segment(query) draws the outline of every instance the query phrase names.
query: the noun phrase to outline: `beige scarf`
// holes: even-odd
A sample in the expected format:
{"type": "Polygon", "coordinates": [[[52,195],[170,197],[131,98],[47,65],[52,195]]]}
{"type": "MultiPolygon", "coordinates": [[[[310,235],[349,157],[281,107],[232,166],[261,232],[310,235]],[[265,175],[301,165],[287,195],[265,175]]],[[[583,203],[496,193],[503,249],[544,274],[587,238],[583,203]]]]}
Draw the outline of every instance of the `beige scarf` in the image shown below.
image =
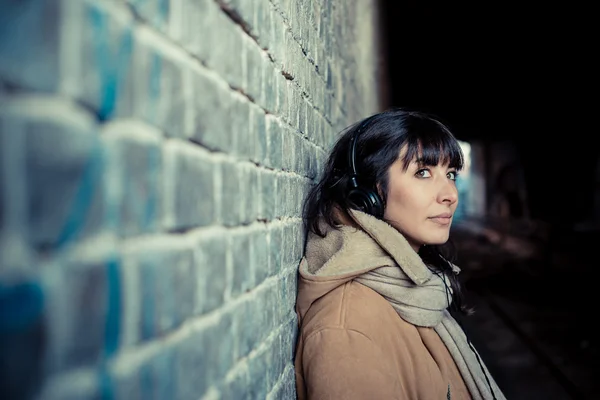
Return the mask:
{"type": "MultiPolygon", "coordinates": [[[[351,218],[385,250],[393,257],[397,265],[378,267],[362,274],[354,279],[385,297],[404,320],[418,326],[433,327],[451,354],[473,398],[485,400],[492,399],[505,400],[504,396],[474,348],[457,322],[446,309],[452,301],[452,291],[447,277],[432,273],[402,235],[390,225],[367,214],[351,210],[351,218]]],[[[460,269],[453,265],[454,273],[458,274],[460,269]]]]}

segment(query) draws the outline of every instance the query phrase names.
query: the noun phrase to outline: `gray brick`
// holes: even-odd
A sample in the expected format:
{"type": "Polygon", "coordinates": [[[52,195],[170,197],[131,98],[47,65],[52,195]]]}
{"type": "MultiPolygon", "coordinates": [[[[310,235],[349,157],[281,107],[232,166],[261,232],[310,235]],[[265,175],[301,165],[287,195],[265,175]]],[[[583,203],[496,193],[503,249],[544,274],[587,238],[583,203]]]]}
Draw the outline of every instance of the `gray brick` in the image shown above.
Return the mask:
{"type": "Polygon", "coordinates": [[[267,137],[268,144],[267,147],[269,149],[268,162],[269,166],[275,169],[282,169],[282,159],[283,149],[281,141],[282,141],[282,135],[283,129],[280,121],[275,118],[271,116],[267,115],[266,121],[267,137]]]}
{"type": "Polygon", "coordinates": [[[267,158],[268,160],[269,154],[266,115],[260,108],[251,106],[250,109],[250,130],[254,131],[253,137],[255,138],[255,152],[251,160],[262,165],[268,165],[267,158]]]}
{"type": "Polygon", "coordinates": [[[46,380],[43,386],[37,394],[38,400],[52,400],[57,399],[66,400],[95,399],[100,397],[100,389],[99,385],[98,372],[89,370],[83,370],[75,370],[70,373],[56,375],[46,380]]]}
{"type": "Polygon", "coordinates": [[[282,264],[286,267],[294,262],[295,246],[296,240],[294,228],[294,224],[289,222],[282,226],[282,264]]]}
{"type": "MultiPolygon", "coordinates": [[[[242,159],[255,161],[258,162],[257,158],[259,135],[259,127],[253,124],[253,119],[254,114],[260,112],[253,104],[248,102],[245,98],[235,95],[231,100],[231,114],[226,116],[229,120],[229,128],[234,138],[234,145],[225,143],[225,151],[230,152],[238,156],[242,159]]],[[[223,136],[219,131],[212,134],[219,134],[223,136]]]]}
{"type": "Polygon", "coordinates": [[[298,105],[298,122],[296,127],[297,131],[301,133],[302,134],[306,133],[306,121],[307,115],[306,117],[307,109],[307,101],[303,98],[301,96],[301,101],[298,105]]]}
{"type": "MultiPolygon", "coordinates": [[[[176,362],[176,352],[168,345],[148,360],[140,367],[132,377],[136,382],[138,386],[138,396],[134,397],[131,395],[121,394],[116,398],[166,399],[183,398],[184,396],[178,397],[177,378],[175,374],[176,362]]],[[[136,385],[133,382],[129,384],[136,385]]]]}
{"type": "Polygon", "coordinates": [[[195,328],[190,336],[177,345],[176,352],[176,374],[177,399],[194,399],[201,398],[208,388],[222,379],[232,367],[236,357],[236,344],[239,340],[234,335],[234,327],[231,315],[223,313],[216,323],[195,328]]]}
{"type": "Polygon", "coordinates": [[[196,68],[192,70],[192,83],[194,94],[194,130],[192,138],[212,150],[217,150],[225,152],[229,152],[237,147],[231,118],[236,116],[241,105],[238,100],[232,96],[227,86],[203,68],[196,68]]]}
{"type": "Polygon", "coordinates": [[[268,42],[269,44],[269,52],[276,62],[278,68],[281,69],[286,55],[285,39],[286,33],[286,25],[279,11],[271,10],[272,18],[271,30],[268,42]]]}
{"type": "Polygon", "coordinates": [[[132,30],[132,21],[120,12],[118,18],[102,7],[95,4],[86,3],[81,33],[73,31],[72,35],[82,35],[81,48],[76,50],[79,57],[77,61],[79,74],[78,80],[80,85],[78,95],[84,103],[95,110],[101,120],[110,119],[116,117],[128,117],[133,115],[134,87],[136,70],[133,63],[136,44],[132,30]]]}
{"type": "Polygon", "coordinates": [[[288,121],[290,126],[294,127],[298,127],[299,109],[299,105],[301,104],[302,98],[298,89],[294,85],[297,83],[292,83],[288,81],[288,92],[287,96],[289,105],[289,110],[288,121]]]}
{"type": "Polygon", "coordinates": [[[287,79],[283,76],[279,70],[276,69],[274,82],[277,99],[277,106],[275,112],[283,121],[287,122],[287,114],[289,106],[287,96],[287,79]]]}
{"type": "Polygon", "coordinates": [[[316,167],[317,147],[310,143],[306,143],[305,154],[306,160],[305,162],[307,166],[306,173],[308,178],[314,179],[318,173],[316,167]]]}
{"type": "Polygon", "coordinates": [[[305,175],[306,166],[305,161],[305,144],[307,141],[305,138],[299,135],[294,135],[294,139],[293,146],[295,155],[294,159],[293,170],[296,173],[300,175],[305,175]]]}
{"type": "Polygon", "coordinates": [[[285,367],[285,363],[282,354],[282,334],[284,334],[282,330],[278,329],[275,336],[270,338],[271,339],[266,350],[265,355],[268,361],[267,368],[267,386],[270,391],[278,384],[285,367]]]}
{"type": "Polygon", "coordinates": [[[312,105],[308,104],[307,106],[306,123],[306,128],[305,135],[310,141],[314,143],[315,141],[315,115],[317,111],[312,105]]]}
{"type": "Polygon", "coordinates": [[[225,86],[214,77],[200,69],[194,71],[193,79],[195,83],[194,95],[195,101],[193,139],[210,149],[232,154],[239,156],[244,159],[250,160],[255,158],[257,142],[257,133],[253,128],[249,129],[250,111],[251,104],[247,99],[225,86]]]}
{"type": "Polygon", "coordinates": [[[325,96],[324,103],[324,115],[328,117],[331,122],[332,120],[332,110],[334,106],[334,99],[332,96],[330,91],[328,90],[325,96]]]}
{"type": "MultiPolygon", "coordinates": [[[[310,96],[309,96],[313,104],[317,104],[317,99],[318,91],[317,86],[320,82],[320,78],[315,70],[311,68],[308,74],[308,89],[310,96]]],[[[307,112],[310,112],[314,109],[313,105],[309,104],[307,106],[307,112]]],[[[308,115],[307,118],[308,120],[308,115]]]]}
{"type": "Polygon", "coordinates": [[[141,138],[135,135],[127,135],[144,127],[121,126],[117,125],[104,132],[104,140],[108,142],[110,168],[114,173],[107,177],[112,184],[119,185],[119,195],[118,202],[120,206],[118,217],[120,233],[126,236],[157,231],[160,227],[162,204],[162,154],[158,137],[149,135],[141,138]]]}
{"type": "Polygon", "coordinates": [[[254,231],[253,246],[253,258],[255,278],[256,284],[259,284],[265,280],[269,275],[269,266],[268,262],[269,250],[269,231],[266,227],[262,226],[254,231]]]}
{"type": "Polygon", "coordinates": [[[255,322],[255,317],[253,314],[253,307],[252,302],[248,301],[240,303],[232,313],[232,318],[234,322],[234,332],[236,339],[236,356],[241,358],[247,356],[254,347],[259,327],[255,322]]]}
{"type": "Polygon", "coordinates": [[[281,269],[282,265],[282,257],[283,253],[282,250],[283,242],[282,244],[283,236],[283,225],[279,223],[274,223],[269,225],[270,237],[268,260],[269,268],[269,276],[271,276],[279,273],[281,269]]]}
{"type": "Polygon", "coordinates": [[[220,387],[220,397],[223,399],[243,399],[248,397],[248,388],[251,384],[247,362],[242,365],[236,367],[234,374],[225,381],[224,381],[220,387]]]}
{"type": "Polygon", "coordinates": [[[276,218],[280,218],[287,215],[286,210],[287,204],[287,200],[286,196],[289,189],[289,181],[286,173],[282,173],[277,175],[277,200],[276,204],[275,211],[276,218]]]}
{"type": "Polygon", "coordinates": [[[170,10],[171,5],[169,0],[126,0],[139,15],[153,26],[162,31],[166,31],[171,9],[170,10]]]}
{"type": "Polygon", "coordinates": [[[253,255],[254,237],[251,231],[247,229],[237,230],[229,236],[232,259],[232,268],[231,291],[233,298],[251,289],[255,286],[254,263],[254,253],[253,255]]]}
{"type": "Polygon", "coordinates": [[[291,128],[285,127],[281,127],[283,128],[280,133],[281,139],[282,148],[281,152],[282,156],[282,169],[285,171],[291,171],[294,169],[295,165],[296,152],[293,150],[296,143],[296,139],[297,135],[293,132],[291,128]]]}
{"type": "Polygon", "coordinates": [[[305,181],[303,177],[296,177],[292,185],[292,193],[293,211],[291,215],[292,216],[300,218],[302,215],[302,204],[304,199],[306,186],[305,181]]]}
{"type": "Polygon", "coordinates": [[[276,285],[271,284],[267,286],[264,285],[257,289],[252,305],[252,313],[255,319],[255,325],[257,326],[256,333],[254,340],[254,349],[262,346],[264,341],[271,335],[274,329],[277,316],[275,312],[277,297],[276,285]]]}
{"type": "Polygon", "coordinates": [[[250,358],[248,362],[249,380],[247,390],[247,395],[249,398],[260,399],[265,399],[270,388],[268,386],[268,364],[270,360],[267,359],[267,353],[263,351],[262,353],[259,353],[250,358]]]}
{"type": "Polygon", "coordinates": [[[225,294],[227,282],[227,254],[229,247],[226,230],[212,230],[203,233],[196,238],[194,247],[195,251],[195,260],[198,277],[198,293],[197,312],[204,313],[211,311],[222,305],[225,299],[225,294]]]}
{"type": "Polygon", "coordinates": [[[236,335],[238,348],[237,357],[245,357],[253,350],[259,347],[260,343],[271,333],[273,324],[272,319],[277,317],[266,308],[267,304],[266,300],[269,296],[273,296],[273,292],[263,287],[255,292],[255,296],[243,302],[233,311],[234,331],[236,335]]]}
{"type": "Polygon", "coordinates": [[[253,12],[254,10],[252,21],[253,30],[257,38],[257,40],[263,48],[269,48],[270,46],[269,40],[273,22],[272,4],[268,1],[258,0],[259,1],[245,2],[244,3],[253,5],[253,12]]]}
{"type": "MultiPolygon", "coordinates": [[[[289,274],[285,275],[282,281],[281,291],[281,300],[278,304],[281,318],[280,320],[286,320],[290,316],[294,316],[295,305],[297,293],[297,273],[296,269],[293,269],[289,274]]],[[[290,326],[284,329],[288,332],[294,332],[296,326],[290,326]]],[[[296,339],[292,338],[289,342],[293,342],[296,339]]],[[[288,356],[287,360],[291,360],[292,358],[288,356]]],[[[290,347],[293,347],[293,344],[289,344],[290,347]]]]}
{"type": "MultiPolygon", "coordinates": [[[[294,234],[295,242],[294,246],[295,264],[299,263],[303,255],[304,251],[304,239],[305,235],[302,221],[300,220],[294,224],[294,234]]],[[[306,187],[305,185],[299,185],[301,188],[302,186],[306,187]]]]}
{"type": "Polygon", "coordinates": [[[274,399],[288,399],[293,400],[297,398],[295,386],[295,379],[294,370],[291,365],[285,372],[281,379],[282,384],[279,388],[279,390],[274,399]]]}
{"type": "Polygon", "coordinates": [[[193,250],[190,245],[179,243],[176,237],[162,237],[139,245],[134,248],[127,248],[124,258],[128,268],[135,269],[139,288],[139,298],[130,300],[139,302],[139,316],[131,316],[139,320],[139,340],[147,340],[159,336],[173,329],[194,313],[196,301],[197,280],[194,265],[193,250]]]}
{"type": "Polygon", "coordinates": [[[327,158],[327,156],[324,151],[320,150],[319,150],[317,156],[318,154],[317,161],[317,171],[323,171],[324,166],[327,161],[326,156],[327,158]]]}
{"type": "Polygon", "coordinates": [[[294,198],[295,190],[293,179],[291,174],[286,174],[282,176],[282,197],[284,201],[282,205],[282,209],[283,215],[288,216],[293,216],[294,211],[296,206],[296,199],[294,198]]]}
{"type": "Polygon", "coordinates": [[[174,351],[175,357],[175,378],[176,396],[170,398],[180,400],[201,398],[211,384],[211,368],[207,368],[208,365],[215,365],[216,360],[212,359],[210,352],[219,346],[219,342],[210,343],[210,333],[219,331],[212,327],[209,331],[194,331],[190,336],[179,343],[174,351]],[[214,346],[213,348],[205,347],[206,344],[214,346]]]}
{"type": "Polygon", "coordinates": [[[172,54],[177,52],[167,51],[170,44],[158,35],[148,30],[137,30],[136,35],[137,48],[134,54],[135,68],[134,115],[159,128],[168,135],[181,137],[185,135],[186,125],[185,127],[187,109],[191,104],[192,99],[187,88],[190,84],[191,72],[187,62],[183,54],[172,54]]]}
{"type": "MultiPolygon", "coordinates": [[[[54,323],[49,326],[49,342],[47,346],[47,365],[50,370],[57,371],[83,366],[94,362],[105,354],[108,345],[113,349],[120,322],[120,304],[114,304],[116,308],[108,309],[109,293],[120,293],[122,289],[120,286],[118,276],[108,274],[109,263],[113,262],[110,255],[93,260],[83,260],[76,262],[65,262],[61,269],[56,269],[53,281],[47,287],[46,317],[54,323]],[[109,323],[111,323],[109,336],[104,336],[109,323]],[[112,343],[106,343],[107,338],[112,343]]],[[[46,267],[59,268],[55,264],[46,267]]]]}
{"type": "Polygon", "coordinates": [[[235,162],[227,159],[220,162],[217,167],[220,171],[222,178],[220,191],[216,195],[221,208],[221,212],[218,219],[220,223],[226,226],[235,226],[241,223],[246,214],[246,204],[243,200],[247,197],[246,190],[246,186],[243,181],[242,168],[235,162]]]}
{"type": "Polygon", "coordinates": [[[249,96],[258,104],[264,106],[265,104],[264,91],[263,87],[264,87],[265,72],[266,66],[269,66],[270,62],[261,49],[253,42],[249,39],[246,39],[244,47],[245,57],[247,76],[246,75],[247,82],[244,83],[244,88],[249,96]]]}
{"type": "Polygon", "coordinates": [[[168,141],[164,147],[165,172],[164,177],[165,182],[163,195],[165,199],[166,228],[178,230],[185,229],[196,226],[208,225],[215,221],[214,169],[216,164],[210,155],[198,146],[184,142],[168,141]]]}
{"type": "Polygon", "coordinates": [[[274,172],[266,170],[259,170],[259,176],[261,195],[261,203],[260,201],[261,210],[260,217],[267,221],[271,221],[275,217],[276,199],[278,197],[277,190],[277,182],[276,175],[274,172]]]}
{"type": "Polygon", "coordinates": [[[260,170],[253,165],[248,163],[249,164],[242,164],[240,168],[242,181],[241,182],[244,187],[245,197],[235,199],[242,204],[243,211],[241,222],[243,224],[248,224],[258,219],[259,205],[258,203],[260,199],[258,197],[260,193],[260,188],[258,178],[260,170]]]}
{"type": "Polygon", "coordinates": [[[280,73],[274,69],[274,64],[267,59],[269,58],[263,57],[265,61],[263,62],[262,73],[262,84],[261,95],[262,103],[261,103],[268,112],[275,113],[277,112],[277,99],[278,93],[276,83],[275,81],[280,73]]]}
{"type": "Polygon", "coordinates": [[[104,146],[98,139],[92,125],[84,123],[80,124],[69,118],[63,120],[51,118],[29,119],[25,116],[7,117],[5,128],[14,134],[26,134],[26,162],[29,226],[30,239],[35,245],[45,248],[63,247],[75,241],[99,232],[105,224],[106,209],[104,199],[103,177],[106,169],[106,154],[104,146]]]}
{"type": "Polygon", "coordinates": [[[33,2],[3,2],[0,23],[0,80],[4,80],[19,86],[46,92],[56,90],[60,76],[59,69],[60,22],[61,8],[59,2],[33,2]]]}
{"type": "Polygon", "coordinates": [[[325,68],[325,72],[326,86],[327,90],[332,90],[333,88],[333,83],[334,79],[332,63],[329,59],[327,59],[325,68]]]}
{"type": "MultiPolygon", "coordinates": [[[[170,346],[166,345],[159,351],[144,360],[133,365],[118,369],[114,368],[108,371],[108,375],[103,374],[100,378],[102,388],[97,398],[131,399],[135,398],[144,399],[175,399],[178,393],[176,385],[176,354],[170,346]]],[[[87,399],[89,397],[78,397],[87,399]]]]}
{"type": "Polygon", "coordinates": [[[207,15],[211,17],[204,19],[204,25],[197,22],[193,25],[192,29],[196,29],[196,35],[202,36],[204,43],[201,47],[207,52],[207,63],[213,70],[218,70],[220,75],[233,87],[240,89],[246,90],[247,77],[246,67],[247,63],[245,58],[248,54],[244,51],[250,46],[254,46],[258,50],[256,43],[247,36],[238,25],[237,25],[220,10],[212,11],[217,6],[217,2],[208,2],[207,9],[211,9],[207,15]],[[199,32],[198,27],[206,27],[199,32]]]}

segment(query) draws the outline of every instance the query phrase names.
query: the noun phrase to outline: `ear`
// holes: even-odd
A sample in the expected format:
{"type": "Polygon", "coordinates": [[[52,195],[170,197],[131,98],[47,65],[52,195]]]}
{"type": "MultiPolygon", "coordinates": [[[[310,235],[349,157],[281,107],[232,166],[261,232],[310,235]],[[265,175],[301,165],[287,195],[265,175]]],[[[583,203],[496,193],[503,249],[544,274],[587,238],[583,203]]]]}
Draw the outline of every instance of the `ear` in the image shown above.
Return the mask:
{"type": "Polygon", "coordinates": [[[377,192],[379,196],[379,197],[383,199],[383,191],[382,191],[380,183],[377,183],[376,186],[377,192]]]}

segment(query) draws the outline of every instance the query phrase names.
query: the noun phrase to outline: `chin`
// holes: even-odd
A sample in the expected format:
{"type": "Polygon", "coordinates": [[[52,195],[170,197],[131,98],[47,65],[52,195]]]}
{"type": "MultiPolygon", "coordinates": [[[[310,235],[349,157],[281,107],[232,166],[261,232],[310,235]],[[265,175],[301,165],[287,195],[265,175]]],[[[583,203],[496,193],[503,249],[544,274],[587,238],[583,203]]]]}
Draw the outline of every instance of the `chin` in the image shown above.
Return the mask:
{"type": "Polygon", "coordinates": [[[428,238],[431,240],[428,240],[424,241],[424,244],[429,245],[442,245],[446,243],[449,239],[449,235],[446,235],[442,237],[428,238]]]}

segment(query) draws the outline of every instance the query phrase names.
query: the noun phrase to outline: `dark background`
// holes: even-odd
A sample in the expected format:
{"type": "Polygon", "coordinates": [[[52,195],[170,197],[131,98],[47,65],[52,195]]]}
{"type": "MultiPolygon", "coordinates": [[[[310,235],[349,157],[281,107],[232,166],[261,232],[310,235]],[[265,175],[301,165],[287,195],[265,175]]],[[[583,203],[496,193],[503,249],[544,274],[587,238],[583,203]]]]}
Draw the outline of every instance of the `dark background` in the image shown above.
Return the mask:
{"type": "Polygon", "coordinates": [[[598,34],[590,7],[558,2],[553,5],[524,3],[488,2],[383,1],[382,22],[386,52],[389,105],[418,107],[436,114],[445,120],[459,139],[486,141],[509,140],[514,142],[520,154],[526,179],[532,217],[560,224],[572,224],[590,217],[592,213],[596,163],[598,158],[596,110],[597,74],[594,51],[599,47],[593,37],[598,34]]]}

